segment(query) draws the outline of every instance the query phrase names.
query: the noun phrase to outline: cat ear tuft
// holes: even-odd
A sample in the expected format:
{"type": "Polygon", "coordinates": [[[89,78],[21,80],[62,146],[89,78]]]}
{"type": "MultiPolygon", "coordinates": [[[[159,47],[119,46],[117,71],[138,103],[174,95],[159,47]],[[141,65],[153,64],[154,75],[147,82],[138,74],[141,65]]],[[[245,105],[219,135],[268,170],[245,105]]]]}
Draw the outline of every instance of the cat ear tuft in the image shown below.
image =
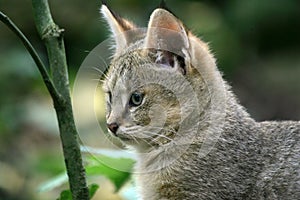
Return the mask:
{"type": "Polygon", "coordinates": [[[101,0],[102,5],[106,5],[107,7],[107,1],[105,0],[101,0]]]}
{"type": "Polygon", "coordinates": [[[115,40],[116,46],[116,53],[118,53],[123,49],[129,44],[128,36],[125,31],[129,31],[135,29],[136,27],[133,23],[129,22],[129,21],[122,18],[114,12],[107,6],[105,1],[102,1],[102,5],[100,10],[104,18],[108,24],[115,40]]]}
{"type": "Polygon", "coordinates": [[[168,10],[165,0],[161,0],[159,5],[159,9],[160,8],[167,10],[168,10]]]}
{"type": "Polygon", "coordinates": [[[159,5],[158,8],[162,9],[166,11],[167,11],[174,16],[176,15],[171,11],[167,5],[165,0],[161,0],[159,5]]]}

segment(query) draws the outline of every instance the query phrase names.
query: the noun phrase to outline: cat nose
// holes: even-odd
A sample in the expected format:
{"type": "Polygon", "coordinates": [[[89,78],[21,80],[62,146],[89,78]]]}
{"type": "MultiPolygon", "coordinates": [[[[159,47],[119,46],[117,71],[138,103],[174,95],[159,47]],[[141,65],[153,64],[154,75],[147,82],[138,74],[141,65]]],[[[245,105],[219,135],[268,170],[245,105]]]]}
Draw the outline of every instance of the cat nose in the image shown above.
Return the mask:
{"type": "Polygon", "coordinates": [[[118,130],[119,126],[118,124],[114,122],[115,123],[107,124],[107,126],[112,133],[116,134],[117,130],[118,130]]]}

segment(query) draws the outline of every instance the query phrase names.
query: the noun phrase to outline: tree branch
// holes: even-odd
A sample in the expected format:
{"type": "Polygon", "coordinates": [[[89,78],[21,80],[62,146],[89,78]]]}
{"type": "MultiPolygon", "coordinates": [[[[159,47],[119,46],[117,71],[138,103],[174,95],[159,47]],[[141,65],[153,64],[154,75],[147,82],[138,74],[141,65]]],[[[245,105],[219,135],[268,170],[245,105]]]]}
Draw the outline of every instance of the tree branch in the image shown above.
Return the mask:
{"type": "Polygon", "coordinates": [[[45,43],[47,50],[50,67],[52,74],[54,86],[55,86],[61,95],[64,101],[57,101],[57,99],[53,98],[55,108],[58,120],[65,161],[69,181],[70,189],[72,193],[73,200],[89,200],[89,195],[85,177],[85,171],[82,162],[81,154],[78,141],[78,134],[75,125],[72,108],[70,94],[67,67],[63,37],[63,30],[58,27],[54,22],[52,18],[47,0],[32,0],[35,22],[39,34],[45,43]]]}
{"type": "Polygon", "coordinates": [[[66,167],[69,180],[70,189],[72,193],[73,200],[89,200],[89,194],[85,177],[85,171],[82,163],[82,159],[78,141],[78,134],[75,125],[72,108],[70,95],[68,75],[63,36],[62,37],[63,30],[58,27],[53,21],[47,0],[32,0],[32,2],[37,29],[40,36],[44,41],[47,49],[49,62],[52,73],[53,81],[50,77],[43,63],[35,50],[29,41],[13,22],[5,15],[0,11],[0,20],[10,28],[21,40],[29,52],[36,64],[40,72],[48,90],[52,97],[58,120],[60,133],[63,149],[66,167]]]}
{"type": "Polygon", "coordinates": [[[32,45],[26,37],[19,29],[10,19],[10,18],[0,11],[0,21],[2,21],[9,29],[13,31],[22,42],[30,54],[36,64],[48,90],[52,97],[53,97],[59,100],[62,100],[61,96],[58,92],[53,83],[44,65],[39,56],[32,45]]]}

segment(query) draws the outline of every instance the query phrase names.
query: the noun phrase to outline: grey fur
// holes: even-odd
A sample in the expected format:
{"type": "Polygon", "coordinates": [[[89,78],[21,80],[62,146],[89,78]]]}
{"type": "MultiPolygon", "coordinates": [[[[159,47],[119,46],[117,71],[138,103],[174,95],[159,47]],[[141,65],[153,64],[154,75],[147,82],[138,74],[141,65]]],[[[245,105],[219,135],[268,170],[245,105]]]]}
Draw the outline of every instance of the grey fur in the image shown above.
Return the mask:
{"type": "MultiPolygon", "coordinates": [[[[139,154],[139,160],[136,167],[136,178],[141,200],[175,199],[182,200],[211,199],[300,199],[300,122],[285,121],[281,122],[257,122],[249,116],[245,110],[239,103],[224,80],[218,80],[220,73],[216,67],[214,59],[208,50],[207,45],[187,31],[188,40],[190,46],[185,47],[188,52],[185,58],[186,74],[182,75],[182,71],[178,68],[165,66],[155,63],[157,54],[149,50],[144,50],[143,45],[148,42],[147,37],[131,44],[126,48],[116,54],[111,64],[104,86],[104,90],[111,93],[111,99],[107,106],[107,123],[117,122],[120,126],[117,135],[126,145],[133,146],[139,154]],[[144,92],[145,96],[143,104],[138,107],[131,107],[127,104],[131,94],[137,90],[144,92]],[[210,137],[216,143],[211,146],[209,153],[204,156],[198,156],[206,138],[210,137]],[[159,131],[160,136],[150,135],[157,130],[149,128],[149,123],[158,123],[163,120],[163,129],[159,131]],[[185,80],[189,83],[196,95],[193,99],[185,80]],[[195,124],[199,125],[195,135],[190,135],[195,124]],[[192,128],[179,131],[179,127],[184,125],[192,128]],[[157,84],[148,84],[150,79],[157,84]],[[181,103],[176,94],[181,94],[181,103]],[[164,113],[158,109],[163,108],[164,113]],[[195,115],[194,110],[199,111],[195,115]],[[224,92],[223,96],[218,94],[224,92]],[[197,98],[197,102],[192,101],[197,98]]],[[[172,14],[160,9],[155,11],[150,20],[156,20],[158,14],[172,18],[172,14]]],[[[179,66],[180,62],[174,58],[175,66],[179,66]]],[[[180,25],[176,18],[175,25],[180,25]]]]}

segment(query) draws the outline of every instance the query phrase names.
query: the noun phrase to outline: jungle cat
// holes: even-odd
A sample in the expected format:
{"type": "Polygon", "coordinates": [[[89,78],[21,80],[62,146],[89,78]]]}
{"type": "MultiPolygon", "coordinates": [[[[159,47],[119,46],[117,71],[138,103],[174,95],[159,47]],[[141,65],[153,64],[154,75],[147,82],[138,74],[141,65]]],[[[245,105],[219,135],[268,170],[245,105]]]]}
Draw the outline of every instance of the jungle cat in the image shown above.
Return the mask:
{"type": "Polygon", "coordinates": [[[110,10],[107,5],[102,5],[101,12],[109,26],[115,43],[114,47],[115,51],[103,84],[103,89],[106,94],[107,110],[106,116],[108,129],[111,135],[120,139],[124,145],[128,146],[136,151],[138,158],[135,168],[136,181],[139,199],[150,200],[172,199],[177,200],[214,199],[300,199],[300,121],[274,121],[256,122],[239,103],[226,81],[222,78],[207,44],[187,30],[181,21],[165,8],[159,7],[153,11],[146,29],[139,29],[131,22],[120,17],[110,10]]]}

